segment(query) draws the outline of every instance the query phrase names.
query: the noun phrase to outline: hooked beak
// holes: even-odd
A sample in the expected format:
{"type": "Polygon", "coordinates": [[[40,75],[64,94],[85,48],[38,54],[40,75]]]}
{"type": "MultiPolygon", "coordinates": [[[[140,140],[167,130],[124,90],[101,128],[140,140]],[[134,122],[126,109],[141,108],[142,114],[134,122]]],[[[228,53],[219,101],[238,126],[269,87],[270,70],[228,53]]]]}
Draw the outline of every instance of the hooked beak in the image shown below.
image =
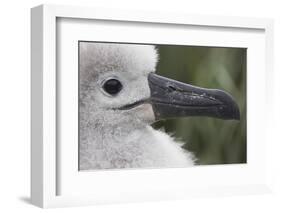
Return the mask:
{"type": "Polygon", "coordinates": [[[152,105],[156,120],[179,117],[192,116],[200,116],[215,117],[213,118],[240,120],[240,114],[238,106],[234,100],[231,95],[221,90],[213,89],[209,89],[197,87],[174,80],[160,76],[154,73],[149,73],[148,80],[151,93],[151,96],[149,101],[152,105]]]}

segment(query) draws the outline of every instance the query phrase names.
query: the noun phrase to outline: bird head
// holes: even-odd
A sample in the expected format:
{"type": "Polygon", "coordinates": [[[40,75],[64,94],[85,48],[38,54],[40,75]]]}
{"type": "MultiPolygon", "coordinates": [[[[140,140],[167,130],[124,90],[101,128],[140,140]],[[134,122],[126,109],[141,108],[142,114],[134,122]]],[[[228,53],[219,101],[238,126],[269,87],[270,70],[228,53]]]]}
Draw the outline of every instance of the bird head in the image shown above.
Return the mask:
{"type": "Polygon", "coordinates": [[[155,71],[158,60],[158,54],[156,48],[152,45],[112,44],[88,42],[80,42],[79,49],[80,107],[87,109],[88,116],[94,115],[104,122],[114,123],[127,122],[130,126],[136,123],[146,125],[154,122],[158,120],[177,117],[198,116],[205,116],[223,119],[240,119],[239,108],[231,95],[224,91],[215,89],[208,89],[195,86],[177,81],[155,74],[155,71]]]}

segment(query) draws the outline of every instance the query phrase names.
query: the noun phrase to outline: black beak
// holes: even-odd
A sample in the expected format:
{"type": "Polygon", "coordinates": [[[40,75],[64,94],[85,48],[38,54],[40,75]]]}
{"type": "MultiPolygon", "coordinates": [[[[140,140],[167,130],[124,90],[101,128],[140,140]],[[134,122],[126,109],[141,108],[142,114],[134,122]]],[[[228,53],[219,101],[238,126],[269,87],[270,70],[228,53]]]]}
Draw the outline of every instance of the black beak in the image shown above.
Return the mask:
{"type": "Polygon", "coordinates": [[[179,117],[192,116],[205,116],[223,119],[229,119],[240,120],[240,114],[238,106],[234,100],[231,95],[221,90],[213,89],[207,89],[194,86],[160,76],[151,72],[148,77],[149,85],[151,92],[150,102],[152,105],[156,120],[179,117]]]}

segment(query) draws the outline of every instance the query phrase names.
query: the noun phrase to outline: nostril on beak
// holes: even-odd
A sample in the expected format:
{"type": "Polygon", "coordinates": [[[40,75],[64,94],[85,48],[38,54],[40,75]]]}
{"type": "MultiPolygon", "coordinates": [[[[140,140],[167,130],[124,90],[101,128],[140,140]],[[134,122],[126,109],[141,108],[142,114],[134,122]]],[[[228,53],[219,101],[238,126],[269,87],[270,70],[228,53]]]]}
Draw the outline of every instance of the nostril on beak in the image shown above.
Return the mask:
{"type": "Polygon", "coordinates": [[[168,91],[171,92],[173,92],[177,90],[174,86],[170,85],[168,87],[168,91]]]}

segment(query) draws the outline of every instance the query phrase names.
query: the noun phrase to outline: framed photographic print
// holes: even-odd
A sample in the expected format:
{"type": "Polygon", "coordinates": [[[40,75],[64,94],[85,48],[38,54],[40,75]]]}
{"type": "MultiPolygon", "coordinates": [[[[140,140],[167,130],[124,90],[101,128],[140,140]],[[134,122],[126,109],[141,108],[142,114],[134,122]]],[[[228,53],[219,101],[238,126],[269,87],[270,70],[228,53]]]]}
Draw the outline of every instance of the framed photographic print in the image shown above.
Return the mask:
{"type": "Polygon", "coordinates": [[[41,207],[87,205],[101,203],[132,202],[147,200],[160,200],[204,196],[260,193],[269,191],[270,172],[268,166],[266,148],[270,142],[268,131],[263,131],[270,128],[271,91],[272,67],[272,20],[264,19],[188,15],[184,14],[165,14],[134,11],[108,10],[78,7],[44,5],[31,9],[32,70],[32,92],[31,195],[32,203],[41,207]]]}

